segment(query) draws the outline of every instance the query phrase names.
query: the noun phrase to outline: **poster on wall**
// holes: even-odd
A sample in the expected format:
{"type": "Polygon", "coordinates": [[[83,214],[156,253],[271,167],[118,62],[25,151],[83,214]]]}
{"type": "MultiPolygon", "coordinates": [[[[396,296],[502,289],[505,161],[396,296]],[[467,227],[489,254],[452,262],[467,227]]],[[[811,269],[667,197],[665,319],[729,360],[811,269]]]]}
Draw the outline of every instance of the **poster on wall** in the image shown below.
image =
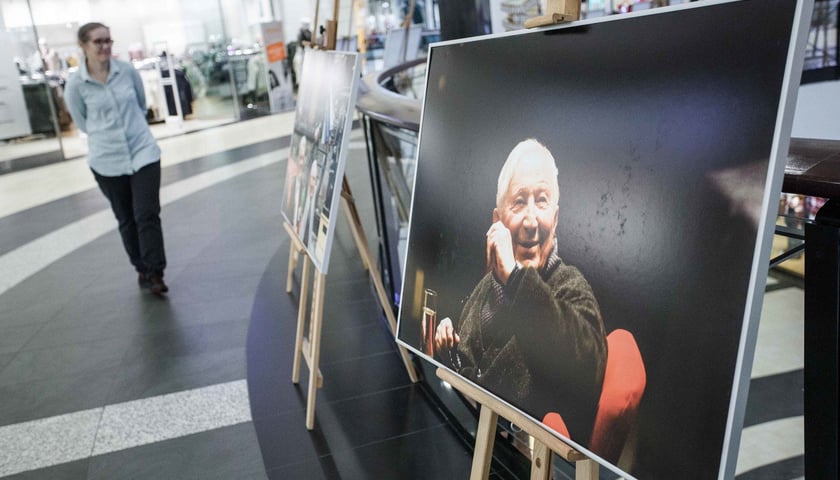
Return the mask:
{"type": "Polygon", "coordinates": [[[14,60],[12,48],[13,42],[3,27],[2,15],[0,18],[0,140],[25,136],[32,133],[27,109],[17,66],[14,60]]]}
{"type": "Polygon", "coordinates": [[[260,25],[268,66],[267,70],[269,99],[271,111],[273,113],[291,110],[294,106],[292,75],[290,62],[287,61],[286,46],[284,42],[283,26],[282,22],[267,22],[260,25]]]}
{"type": "Polygon", "coordinates": [[[810,4],[795,0],[760,1],[761,17],[754,15],[759,2],[745,0],[695,3],[518,33],[433,44],[429,57],[398,330],[399,342],[433,363],[453,371],[511,405],[626,478],[731,478],[734,473],[750,370],[795,100],[810,4]]]}
{"type": "Polygon", "coordinates": [[[306,248],[311,259],[321,273],[327,274],[329,256],[339,204],[348,141],[352,122],[360,67],[357,55],[353,53],[309,50],[304,59],[282,203],[282,211],[286,221],[292,226],[298,238],[306,248]]]}

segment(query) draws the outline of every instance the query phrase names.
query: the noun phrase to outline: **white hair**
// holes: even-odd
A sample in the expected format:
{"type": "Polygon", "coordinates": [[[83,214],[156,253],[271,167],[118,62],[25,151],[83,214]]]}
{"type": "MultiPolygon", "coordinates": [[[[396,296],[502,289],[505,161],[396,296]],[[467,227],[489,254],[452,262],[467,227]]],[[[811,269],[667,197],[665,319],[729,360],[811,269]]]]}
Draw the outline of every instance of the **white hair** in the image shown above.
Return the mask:
{"type": "Polygon", "coordinates": [[[500,172],[497,185],[496,204],[499,209],[503,207],[502,202],[511,182],[513,175],[521,160],[527,157],[535,156],[540,159],[544,160],[545,164],[549,166],[552,181],[550,182],[552,202],[559,203],[559,194],[558,171],[554,158],[549,150],[541,143],[535,139],[531,138],[520,142],[514,147],[508,156],[500,172]]]}

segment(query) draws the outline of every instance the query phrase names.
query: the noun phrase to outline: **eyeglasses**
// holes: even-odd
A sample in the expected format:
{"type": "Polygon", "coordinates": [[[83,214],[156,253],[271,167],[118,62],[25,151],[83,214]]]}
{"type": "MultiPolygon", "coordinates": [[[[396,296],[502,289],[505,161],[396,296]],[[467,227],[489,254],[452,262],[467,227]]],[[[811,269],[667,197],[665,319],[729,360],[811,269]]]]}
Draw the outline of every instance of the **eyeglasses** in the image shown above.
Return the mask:
{"type": "Polygon", "coordinates": [[[90,40],[90,42],[97,46],[99,48],[103,48],[112,46],[114,42],[111,38],[101,38],[103,39],[98,39],[90,40]]]}

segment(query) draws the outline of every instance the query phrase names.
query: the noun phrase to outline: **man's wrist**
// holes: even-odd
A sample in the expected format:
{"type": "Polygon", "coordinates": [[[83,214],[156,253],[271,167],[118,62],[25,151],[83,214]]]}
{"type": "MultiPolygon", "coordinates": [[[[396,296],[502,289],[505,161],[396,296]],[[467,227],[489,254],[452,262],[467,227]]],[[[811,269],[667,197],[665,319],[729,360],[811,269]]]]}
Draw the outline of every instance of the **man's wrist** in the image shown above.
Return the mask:
{"type": "Polygon", "coordinates": [[[514,290],[518,284],[520,278],[523,273],[524,269],[523,265],[516,261],[513,268],[508,276],[507,282],[505,284],[506,289],[510,290],[514,290]]]}

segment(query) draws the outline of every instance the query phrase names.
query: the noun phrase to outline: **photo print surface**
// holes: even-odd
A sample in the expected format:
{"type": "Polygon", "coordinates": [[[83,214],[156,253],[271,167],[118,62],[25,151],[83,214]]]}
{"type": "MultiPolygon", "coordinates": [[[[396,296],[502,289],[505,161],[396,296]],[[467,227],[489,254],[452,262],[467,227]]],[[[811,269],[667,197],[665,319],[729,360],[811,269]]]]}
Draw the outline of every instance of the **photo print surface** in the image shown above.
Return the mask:
{"type": "Polygon", "coordinates": [[[423,357],[463,376],[590,453],[622,476],[641,478],[719,478],[734,468],[731,451],[737,448],[744,401],[737,385],[750,374],[738,368],[742,345],[753,345],[769,255],[772,220],[780,190],[790,126],[791,101],[799,82],[791,36],[799,43],[800,6],[796,0],[744,1],[684,5],[518,34],[435,44],[430,52],[398,331],[399,341],[423,357]]]}
{"type": "Polygon", "coordinates": [[[339,209],[340,194],[346,158],[346,148],[352,123],[359,72],[357,55],[353,53],[307,50],[304,59],[282,203],[282,211],[285,219],[292,227],[298,238],[306,248],[311,259],[321,273],[327,273],[331,243],[334,233],[336,213],[339,209]]]}

